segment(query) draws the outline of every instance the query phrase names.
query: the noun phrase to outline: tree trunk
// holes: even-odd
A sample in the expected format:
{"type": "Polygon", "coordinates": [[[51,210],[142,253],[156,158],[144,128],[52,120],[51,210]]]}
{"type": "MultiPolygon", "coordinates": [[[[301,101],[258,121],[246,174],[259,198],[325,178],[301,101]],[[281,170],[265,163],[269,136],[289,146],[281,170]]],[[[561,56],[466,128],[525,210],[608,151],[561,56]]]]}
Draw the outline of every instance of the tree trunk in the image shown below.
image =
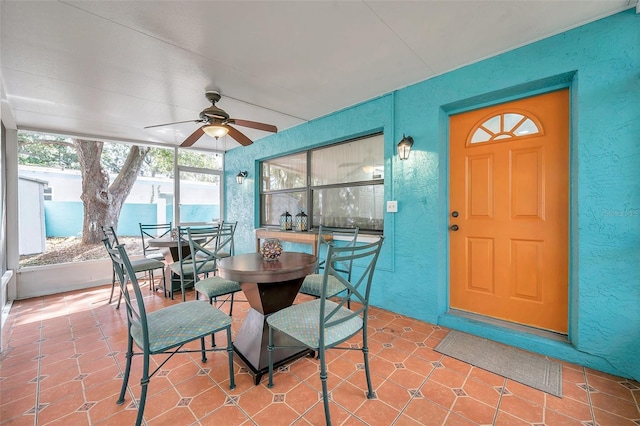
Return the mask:
{"type": "Polygon", "coordinates": [[[73,143],[76,149],[81,168],[82,182],[82,191],[81,198],[84,208],[84,214],[82,238],[82,244],[99,244],[104,237],[102,226],[113,226],[117,231],[117,225],[122,206],[130,192],[135,182],[141,166],[149,148],[136,146],[132,146],[123,167],[110,186],[108,172],[102,167],[100,160],[103,148],[103,142],[87,140],[74,139],[73,143]]]}

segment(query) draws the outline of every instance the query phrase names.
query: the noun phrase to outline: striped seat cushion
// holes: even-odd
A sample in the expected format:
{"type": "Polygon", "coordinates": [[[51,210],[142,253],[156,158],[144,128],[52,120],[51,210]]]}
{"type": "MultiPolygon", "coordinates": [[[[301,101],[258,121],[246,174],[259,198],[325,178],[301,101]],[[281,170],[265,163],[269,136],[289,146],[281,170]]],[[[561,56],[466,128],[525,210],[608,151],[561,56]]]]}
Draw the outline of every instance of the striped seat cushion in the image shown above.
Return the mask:
{"type": "MultiPolygon", "coordinates": [[[[311,301],[291,306],[268,316],[267,321],[270,326],[287,334],[310,348],[318,348],[319,336],[320,306],[321,302],[320,298],[311,301]]],[[[363,320],[359,315],[354,317],[340,324],[325,329],[325,346],[330,346],[334,344],[342,342],[355,334],[363,328],[363,320]]],[[[352,311],[343,306],[330,320],[338,320],[352,314],[352,311]]],[[[325,315],[339,305],[329,300],[325,300],[325,315]]]]}
{"type": "MultiPolygon", "coordinates": [[[[149,352],[153,353],[163,351],[208,335],[214,332],[230,327],[232,318],[204,301],[188,301],[178,304],[169,306],[147,314],[149,341],[149,352]]],[[[144,349],[142,328],[139,323],[133,323],[131,327],[131,335],[138,346],[144,349]]]]}
{"type": "MultiPolygon", "coordinates": [[[[299,291],[304,294],[314,295],[312,296],[320,297],[322,292],[322,286],[323,274],[311,274],[306,276],[299,291]]],[[[328,277],[326,297],[333,297],[346,290],[345,286],[337,279],[331,275],[328,277]]]]}

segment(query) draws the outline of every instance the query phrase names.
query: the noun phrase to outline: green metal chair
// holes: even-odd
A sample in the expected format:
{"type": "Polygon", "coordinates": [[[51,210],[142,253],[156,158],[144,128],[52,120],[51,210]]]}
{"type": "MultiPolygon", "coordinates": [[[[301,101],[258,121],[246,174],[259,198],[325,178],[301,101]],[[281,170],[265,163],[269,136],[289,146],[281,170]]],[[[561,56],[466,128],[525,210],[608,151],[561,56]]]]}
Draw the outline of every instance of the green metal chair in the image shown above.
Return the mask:
{"type": "Polygon", "coordinates": [[[383,236],[377,242],[340,248],[330,243],[322,278],[323,286],[320,298],[291,306],[270,315],[267,319],[269,339],[268,347],[269,359],[269,388],[273,387],[273,350],[284,346],[274,345],[274,329],[287,335],[300,342],[300,347],[311,349],[318,352],[326,424],[331,425],[327,381],[327,372],[325,352],[328,349],[361,350],[364,357],[364,365],[368,389],[367,398],[374,398],[369,368],[367,326],[370,290],[374,271],[383,241],[383,236]],[[331,276],[340,281],[348,291],[347,296],[337,303],[326,298],[331,276]],[[332,265],[355,261],[359,262],[352,272],[352,279],[348,280],[332,265]],[[362,349],[338,346],[360,332],[362,333],[362,349]],[[360,306],[353,311],[345,306],[351,298],[360,306]]]}
{"type": "MultiPolygon", "coordinates": [[[[137,259],[131,261],[132,266],[135,273],[149,273],[150,281],[150,288],[153,292],[155,289],[155,284],[153,271],[161,268],[163,280],[162,281],[164,289],[165,275],[165,264],[159,260],[143,258],[145,259],[137,259]]],[[[103,233],[112,247],[119,245],[118,238],[113,226],[102,226],[103,233]]],[[[113,268],[112,275],[112,285],[108,304],[111,304],[116,282],[116,270],[113,268]]],[[[115,309],[119,309],[122,297],[122,293],[118,297],[118,303],[115,309]]],[[[164,294],[166,298],[166,288],[164,294]]]]}
{"type": "MultiPolygon", "coordinates": [[[[339,235],[347,238],[344,244],[347,247],[355,246],[357,242],[359,227],[351,229],[336,228],[326,227],[320,224],[318,237],[317,250],[318,256],[327,249],[333,239],[329,240],[325,236],[330,235],[334,238],[339,235]]],[[[326,259],[318,262],[315,273],[306,276],[300,288],[299,293],[320,297],[323,290],[323,274],[320,272],[324,270],[326,263],[326,259]]],[[[325,295],[329,298],[339,295],[347,290],[343,284],[337,279],[332,276],[329,276],[325,295]]],[[[343,274],[347,280],[351,280],[351,273],[353,262],[349,260],[333,266],[335,270],[343,274]]],[[[347,307],[350,308],[349,298],[347,307]]]]}
{"type": "Polygon", "coordinates": [[[175,353],[190,353],[201,352],[203,363],[207,361],[206,352],[227,351],[230,382],[229,389],[235,389],[231,332],[231,318],[216,308],[203,301],[192,301],[173,305],[148,313],[146,311],[143,297],[138,284],[134,270],[123,245],[112,248],[107,237],[103,241],[112,260],[126,304],[128,325],[128,344],[123,382],[117,404],[123,404],[130,374],[133,356],[143,355],[141,390],[136,426],[142,424],[148,386],[151,379],[175,353]],[[224,348],[205,349],[205,337],[218,331],[226,331],[228,345],[224,348]],[[168,355],[150,374],[150,356],[161,354],[168,355]],[[201,350],[182,349],[184,345],[199,338],[201,342],[201,350]],[[134,352],[134,344],[139,348],[143,352],[134,352]]]}
{"type": "Polygon", "coordinates": [[[148,243],[149,239],[166,237],[170,235],[172,228],[172,222],[161,224],[145,224],[139,223],[143,248],[144,256],[149,259],[153,259],[163,261],[164,259],[164,254],[156,247],[150,247],[148,243]]]}
{"type": "Polygon", "coordinates": [[[216,250],[218,258],[233,256],[235,253],[234,240],[234,236],[237,225],[237,221],[233,222],[223,221],[220,226],[219,234],[218,238],[216,242],[216,250]]]}
{"type": "MultiPolygon", "coordinates": [[[[241,288],[238,282],[224,279],[216,275],[217,267],[217,262],[220,257],[219,252],[225,245],[218,245],[222,235],[228,232],[222,227],[191,228],[187,228],[187,235],[191,253],[196,253],[197,255],[190,258],[189,272],[193,277],[196,296],[196,301],[199,297],[199,293],[205,295],[211,305],[221,308],[225,303],[229,302],[229,316],[232,316],[235,293],[240,292],[241,288]],[[218,306],[218,297],[226,296],[218,306]]],[[[212,334],[212,345],[215,346],[215,338],[212,334]]],[[[183,267],[183,275],[186,268],[183,267]]]]}

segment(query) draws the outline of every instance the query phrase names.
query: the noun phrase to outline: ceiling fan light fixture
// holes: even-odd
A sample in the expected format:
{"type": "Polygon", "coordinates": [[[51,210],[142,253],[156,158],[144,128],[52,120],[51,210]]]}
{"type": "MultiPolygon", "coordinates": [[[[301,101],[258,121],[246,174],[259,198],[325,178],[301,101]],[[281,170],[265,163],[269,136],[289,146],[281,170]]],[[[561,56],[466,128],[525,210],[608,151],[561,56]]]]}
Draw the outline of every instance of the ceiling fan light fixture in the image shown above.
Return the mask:
{"type": "Polygon", "coordinates": [[[203,127],[204,132],[208,135],[217,139],[220,137],[224,136],[228,133],[229,129],[225,126],[213,124],[211,125],[207,125],[203,127]]]}

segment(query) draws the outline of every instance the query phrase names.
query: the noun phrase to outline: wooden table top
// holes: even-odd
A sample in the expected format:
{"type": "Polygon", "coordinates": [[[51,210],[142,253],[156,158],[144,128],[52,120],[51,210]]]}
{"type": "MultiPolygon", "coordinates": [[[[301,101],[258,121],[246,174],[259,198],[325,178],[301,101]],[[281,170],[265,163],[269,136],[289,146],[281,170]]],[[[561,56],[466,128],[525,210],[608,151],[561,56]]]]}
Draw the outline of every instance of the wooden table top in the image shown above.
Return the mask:
{"type": "Polygon", "coordinates": [[[218,260],[218,274],[223,278],[240,282],[265,283],[276,283],[303,277],[313,272],[315,269],[317,257],[307,253],[291,252],[283,252],[279,259],[275,261],[265,261],[261,253],[249,253],[229,257],[218,260]]]}

